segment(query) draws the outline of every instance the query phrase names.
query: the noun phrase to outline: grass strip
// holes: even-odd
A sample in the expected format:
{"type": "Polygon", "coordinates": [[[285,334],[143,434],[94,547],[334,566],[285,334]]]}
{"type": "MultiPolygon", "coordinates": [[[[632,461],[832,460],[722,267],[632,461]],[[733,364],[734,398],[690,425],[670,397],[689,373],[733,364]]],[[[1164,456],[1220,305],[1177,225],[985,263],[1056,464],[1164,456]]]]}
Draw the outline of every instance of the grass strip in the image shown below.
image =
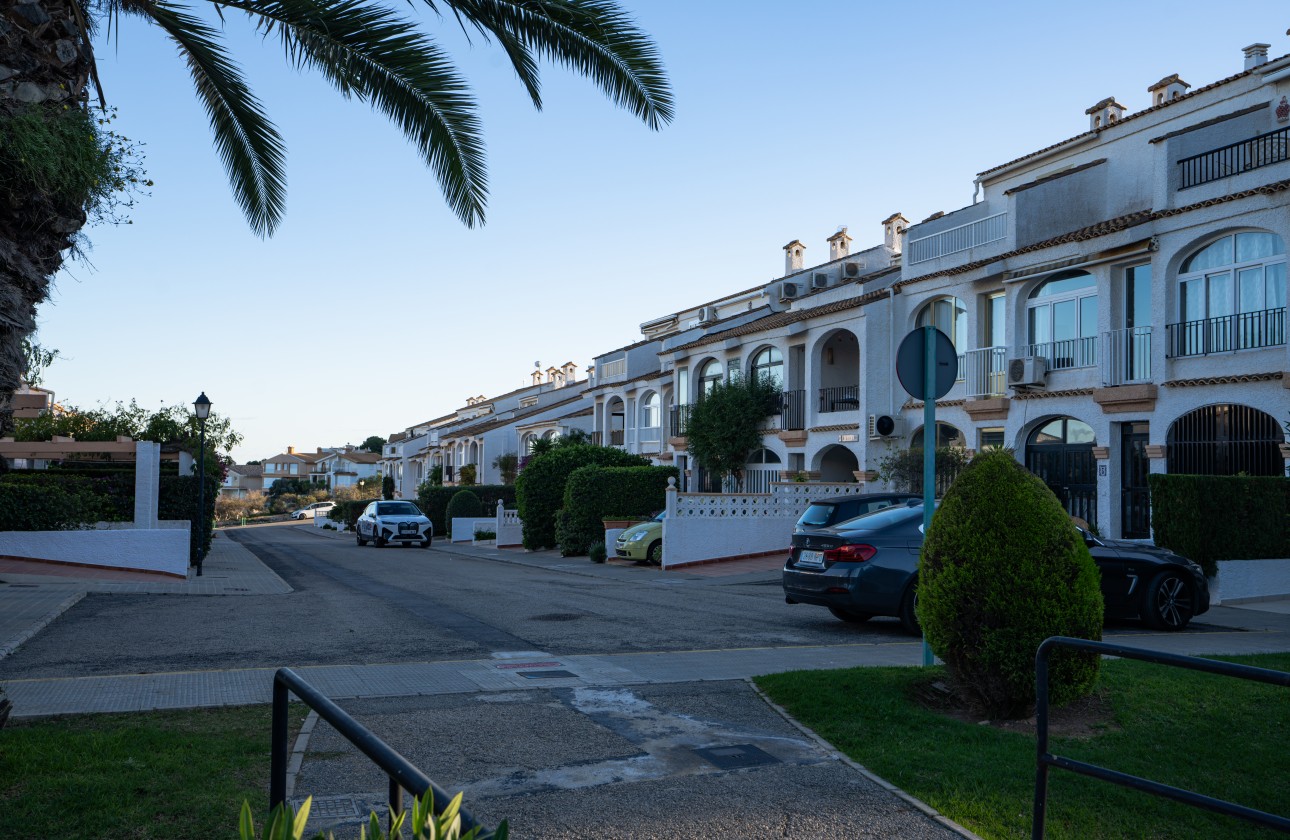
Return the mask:
{"type": "MultiPolygon", "coordinates": [[[[0,731],[0,838],[75,837],[85,840],[197,840],[201,838],[237,838],[238,813],[244,799],[258,816],[268,812],[271,707],[266,705],[122,714],[81,715],[13,722],[0,731]]],[[[293,739],[308,710],[295,702],[290,706],[290,731],[293,739]]]]}
{"type": "MultiPolygon", "coordinates": [[[[1036,761],[1035,735],[1008,731],[929,710],[913,698],[919,687],[946,676],[942,668],[888,668],[783,673],[760,677],[755,681],[773,700],[852,759],[985,838],[1024,838],[1030,835],[1036,761]]],[[[1281,815],[1290,815],[1290,755],[1284,746],[1290,731],[1290,692],[1283,688],[1129,660],[1103,661],[1098,691],[1107,714],[1092,724],[1086,737],[1050,738],[1051,752],[1281,815]]],[[[1284,837],[1245,822],[1065,771],[1050,770],[1047,836],[1051,838],[1156,838],[1160,840],[1284,837]]],[[[1213,658],[1290,672],[1290,653],[1213,658]]]]}

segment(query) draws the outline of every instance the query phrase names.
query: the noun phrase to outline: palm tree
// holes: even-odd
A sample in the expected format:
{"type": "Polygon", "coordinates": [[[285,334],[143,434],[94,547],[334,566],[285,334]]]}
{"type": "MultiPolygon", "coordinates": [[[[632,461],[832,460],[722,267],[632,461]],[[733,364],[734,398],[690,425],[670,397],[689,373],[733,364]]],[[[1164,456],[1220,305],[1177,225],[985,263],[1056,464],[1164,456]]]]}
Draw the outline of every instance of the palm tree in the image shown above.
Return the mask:
{"type": "MultiPolygon", "coordinates": [[[[47,298],[49,285],[97,203],[112,186],[114,162],[88,109],[90,84],[103,101],[91,41],[98,27],[130,16],[153,24],[175,43],[193,78],[236,199],[256,235],[271,236],[285,207],[285,151],[283,142],[222,43],[220,32],[183,5],[165,0],[0,0],[0,402],[7,403],[24,369],[22,342],[35,328],[35,308],[47,298]]],[[[226,9],[244,12],[264,34],[278,37],[292,66],[319,70],[343,95],[365,100],[394,123],[420,153],[439,184],[448,205],[468,227],[483,223],[487,192],[483,139],[473,96],[443,50],[398,11],[398,4],[372,0],[209,0],[222,18],[226,9]]],[[[549,59],[589,78],[613,101],[656,130],[672,119],[672,96],[655,45],[612,0],[422,0],[440,18],[501,45],[536,108],[542,108],[537,60],[549,59]]],[[[9,410],[0,405],[0,434],[12,425],[9,410]]]]}

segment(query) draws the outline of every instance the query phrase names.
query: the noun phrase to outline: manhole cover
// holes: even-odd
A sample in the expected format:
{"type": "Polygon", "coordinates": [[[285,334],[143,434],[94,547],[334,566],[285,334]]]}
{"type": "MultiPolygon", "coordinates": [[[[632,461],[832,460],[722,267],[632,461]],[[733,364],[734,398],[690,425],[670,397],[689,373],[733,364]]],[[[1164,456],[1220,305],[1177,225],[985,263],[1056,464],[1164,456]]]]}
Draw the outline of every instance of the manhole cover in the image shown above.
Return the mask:
{"type": "MultiPolygon", "coordinates": [[[[359,811],[353,796],[315,796],[312,801],[310,812],[310,818],[333,819],[351,818],[359,816],[359,811]]],[[[297,811],[304,800],[300,799],[293,803],[297,811]]]]}
{"type": "Polygon", "coordinates": [[[780,763],[780,760],[752,745],[745,744],[692,750],[695,754],[722,770],[731,770],[780,763]]]}
{"type": "Polygon", "coordinates": [[[563,670],[534,670],[532,671],[516,671],[521,676],[531,679],[578,679],[576,674],[563,670]]]}
{"type": "Polygon", "coordinates": [[[562,613],[551,613],[530,617],[530,620],[549,622],[560,622],[577,620],[585,616],[580,614],[562,613]]]}

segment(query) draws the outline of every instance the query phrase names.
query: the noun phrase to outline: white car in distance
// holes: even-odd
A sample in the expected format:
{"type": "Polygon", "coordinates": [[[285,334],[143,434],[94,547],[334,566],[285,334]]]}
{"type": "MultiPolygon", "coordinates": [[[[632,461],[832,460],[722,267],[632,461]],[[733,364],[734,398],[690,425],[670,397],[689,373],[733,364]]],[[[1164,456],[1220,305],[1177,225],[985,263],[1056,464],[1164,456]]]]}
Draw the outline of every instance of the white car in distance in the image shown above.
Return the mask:
{"type": "Polygon", "coordinates": [[[335,503],[330,501],[324,501],[311,504],[301,509],[296,510],[291,515],[294,520],[315,519],[319,516],[324,516],[335,507],[335,503]]]}
{"type": "Polygon", "coordinates": [[[433,525],[416,505],[409,501],[386,500],[371,502],[357,519],[355,525],[357,544],[363,547],[370,540],[379,548],[395,540],[405,544],[415,542],[426,548],[431,546],[433,535],[433,525]]]}

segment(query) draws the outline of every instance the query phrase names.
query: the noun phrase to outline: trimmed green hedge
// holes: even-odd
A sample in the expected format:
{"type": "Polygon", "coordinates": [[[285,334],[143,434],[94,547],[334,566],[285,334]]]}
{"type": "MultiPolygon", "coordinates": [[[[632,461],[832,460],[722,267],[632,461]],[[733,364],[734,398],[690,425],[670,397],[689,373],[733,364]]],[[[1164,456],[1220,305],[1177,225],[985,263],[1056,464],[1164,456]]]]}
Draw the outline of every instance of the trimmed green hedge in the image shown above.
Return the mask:
{"type": "Polygon", "coordinates": [[[634,517],[645,516],[660,510],[665,506],[667,480],[679,476],[676,467],[603,467],[591,465],[578,468],[570,474],[566,484],[562,513],[557,519],[555,536],[563,556],[580,556],[588,553],[593,544],[604,541],[603,518],[609,515],[634,517]]]}
{"type": "Polygon", "coordinates": [[[344,530],[351,530],[355,528],[357,519],[362,513],[366,507],[373,499],[358,500],[337,502],[335,506],[327,514],[328,519],[343,523],[344,530]]]}
{"type": "Polygon", "coordinates": [[[523,525],[523,546],[531,550],[556,548],[556,514],[562,507],[567,479],[577,468],[590,465],[622,467],[639,467],[650,466],[646,459],[616,448],[582,444],[556,446],[548,452],[531,457],[518,477],[516,483],[517,505],[523,525]]]}
{"type": "MultiPolygon", "coordinates": [[[[418,487],[418,505],[434,526],[436,534],[450,535],[450,523],[447,518],[447,509],[452,497],[464,488],[456,486],[448,486],[423,484],[418,487]]],[[[503,501],[506,507],[513,509],[516,503],[516,488],[512,485],[473,485],[468,488],[481,502],[484,516],[495,515],[498,500],[503,501]]]]}
{"type": "Polygon", "coordinates": [[[205,512],[204,521],[199,521],[198,506],[199,491],[198,476],[160,476],[158,517],[162,520],[188,520],[190,524],[190,564],[195,564],[199,544],[202,548],[203,556],[208,555],[214,528],[214,501],[219,491],[219,480],[209,474],[205,479],[205,512]]]}
{"type": "Polygon", "coordinates": [[[32,482],[13,482],[6,479],[0,486],[0,531],[36,531],[73,530],[98,520],[96,516],[87,518],[87,512],[97,510],[100,500],[94,496],[68,491],[54,483],[43,485],[32,482]]]}
{"type": "Polygon", "coordinates": [[[76,473],[65,471],[40,471],[12,471],[4,476],[3,482],[10,485],[49,488],[56,488],[73,497],[80,498],[83,509],[80,514],[82,523],[92,523],[100,521],[127,522],[133,520],[134,506],[134,472],[112,472],[76,473]]]}
{"type": "Polygon", "coordinates": [[[1151,474],[1149,478],[1152,526],[1156,544],[1170,549],[1200,564],[1210,577],[1217,573],[1216,560],[1290,558],[1290,477],[1216,476],[1151,474]]]}

